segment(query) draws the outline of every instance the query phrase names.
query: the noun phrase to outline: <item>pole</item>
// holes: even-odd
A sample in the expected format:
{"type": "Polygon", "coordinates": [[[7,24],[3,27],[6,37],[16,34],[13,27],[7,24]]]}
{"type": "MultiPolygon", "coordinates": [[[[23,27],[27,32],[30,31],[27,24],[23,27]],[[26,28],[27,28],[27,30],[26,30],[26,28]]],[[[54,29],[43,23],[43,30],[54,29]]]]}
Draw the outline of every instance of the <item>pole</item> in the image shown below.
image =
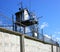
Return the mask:
{"type": "Polygon", "coordinates": [[[14,16],[12,14],[12,25],[13,29],[12,29],[14,32],[14,16]]]}
{"type": "Polygon", "coordinates": [[[43,38],[43,42],[44,40],[43,29],[41,29],[41,33],[43,38]]]}
{"type": "Polygon", "coordinates": [[[24,35],[25,33],[25,26],[24,28],[24,35]]]}
{"type": "Polygon", "coordinates": [[[20,38],[20,42],[21,48],[21,52],[25,52],[24,43],[24,36],[23,34],[20,38]]]}
{"type": "Polygon", "coordinates": [[[51,46],[51,52],[53,52],[53,43],[51,46]]]}
{"type": "Polygon", "coordinates": [[[51,52],[53,52],[53,45],[52,34],[51,35],[51,45],[52,43],[51,48],[51,52]]]}

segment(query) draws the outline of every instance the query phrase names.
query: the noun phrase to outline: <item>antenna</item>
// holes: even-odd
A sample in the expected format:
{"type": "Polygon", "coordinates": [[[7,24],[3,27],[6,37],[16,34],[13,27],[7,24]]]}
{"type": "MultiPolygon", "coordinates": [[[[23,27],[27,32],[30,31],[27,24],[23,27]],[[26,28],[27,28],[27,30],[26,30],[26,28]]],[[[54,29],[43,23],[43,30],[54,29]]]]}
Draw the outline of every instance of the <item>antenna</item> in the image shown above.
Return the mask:
{"type": "Polygon", "coordinates": [[[19,10],[23,9],[23,2],[22,1],[18,4],[20,5],[19,10]]]}
{"type": "Polygon", "coordinates": [[[23,4],[21,0],[20,4],[22,9],[23,9],[23,4]]]}
{"type": "Polygon", "coordinates": [[[31,0],[29,0],[29,9],[31,12],[31,0]]]}

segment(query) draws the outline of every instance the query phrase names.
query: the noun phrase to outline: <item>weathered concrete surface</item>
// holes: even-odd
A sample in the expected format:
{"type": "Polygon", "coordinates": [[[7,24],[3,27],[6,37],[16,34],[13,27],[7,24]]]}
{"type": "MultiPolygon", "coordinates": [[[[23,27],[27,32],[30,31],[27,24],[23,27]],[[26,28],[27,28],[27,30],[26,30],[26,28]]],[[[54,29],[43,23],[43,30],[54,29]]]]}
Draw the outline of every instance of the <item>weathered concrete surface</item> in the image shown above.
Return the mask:
{"type": "MultiPolygon", "coordinates": [[[[23,34],[21,34],[17,32],[11,31],[4,29],[0,28],[0,52],[52,52],[51,46],[52,44],[40,41],[40,40],[35,38],[24,35],[24,36],[23,38],[23,34]],[[24,51],[20,51],[20,49],[22,50],[24,51]],[[23,48],[24,46],[24,50],[23,48]],[[20,41],[21,40],[23,41],[20,41]],[[22,45],[22,46],[21,47],[21,45],[22,45]]],[[[57,46],[53,45],[53,52],[57,52],[56,47],[57,46]]],[[[58,52],[60,52],[60,48],[58,46],[58,52]]]]}
{"type": "Polygon", "coordinates": [[[57,51],[56,46],[53,46],[53,52],[56,52],[57,51]]]}
{"type": "Polygon", "coordinates": [[[25,45],[25,52],[51,52],[51,45],[44,44],[33,40],[27,39],[26,38],[24,39],[25,45]]]}
{"type": "Polygon", "coordinates": [[[0,32],[0,52],[20,52],[20,37],[15,35],[6,33],[0,32]]]}
{"type": "Polygon", "coordinates": [[[60,52],[60,47],[58,47],[58,52],[60,52]]]}

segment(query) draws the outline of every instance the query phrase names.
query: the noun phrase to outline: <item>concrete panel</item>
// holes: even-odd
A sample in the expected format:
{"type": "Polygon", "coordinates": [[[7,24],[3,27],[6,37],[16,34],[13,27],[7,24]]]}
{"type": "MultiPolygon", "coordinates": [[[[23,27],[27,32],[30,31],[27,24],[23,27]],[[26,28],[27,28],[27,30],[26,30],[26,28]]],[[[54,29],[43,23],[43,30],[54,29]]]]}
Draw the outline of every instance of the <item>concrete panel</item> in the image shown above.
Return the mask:
{"type": "Polygon", "coordinates": [[[20,37],[15,35],[6,33],[0,32],[0,52],[20,52],[20,37]]]}
{"type": "Polygon", "coordinates": [[[53,52],[54,52],[58,51],[56,50],[56,46],[53,46],[53,52]]]}
{"type": "Polygon", "coordinates": [[[46,44],[43,44],[43,43],[32,40],[24,38],[26,39],[24,39],[25,45],[25,52],[51,52],[51,46],[46,44]]]}
{"type": "Polygon", "coordinates": [[[60,52],[60,47],[58,47],[58,52],[60,52]]]}

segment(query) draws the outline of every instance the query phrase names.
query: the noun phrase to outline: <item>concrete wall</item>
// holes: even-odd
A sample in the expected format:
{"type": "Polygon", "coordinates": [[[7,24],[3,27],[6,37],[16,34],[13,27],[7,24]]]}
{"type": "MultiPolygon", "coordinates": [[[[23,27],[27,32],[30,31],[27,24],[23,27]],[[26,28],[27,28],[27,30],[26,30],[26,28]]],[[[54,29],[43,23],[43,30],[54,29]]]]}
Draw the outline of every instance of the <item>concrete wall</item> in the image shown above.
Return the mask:
{"type": "Polygon", "coordinates": [[[53,52],[56,52],[58,50],[56,48],[58,47],[54,46],[53,47],[53,52]]]}
{"type": "Polygon", "coordinates": [[[40,43],[42,42],[38,42],[33,40],[27,39],[25,37],[24,41],[25,45],[25,52],[51,52],[51,45],[40,43]]]}
{"type": "Polygon", "coordinates": [[[26,38],[24,38],[24,40],[25,52],[60,52],[60,47],[58,47],[54,45],[52,46],[54,47],[50,47],[53,45],[47,44],[46,44],[33,40],[26,38]],[[53,49],[53,50],[52,51],[52,49],[53,49]]]}
{"type": "Polygon", "coordinates": [[[40,42],[40,40],[30,37],[21,34],[16,32],[9,31],[4,29],[0,29],[0,52],[60,52],[60,47],[58,47],[54,45],[53,46],[51,44],[48,44],[48,43],[46,44],[44,42],[40,42]],[[57,48],[59,48],[57,49],[57,48]],[[57,51],[57,50],[59,50],[57,51]],[[2,32],[1,31],[2,31],[2,32]],[[52,46],[52,47],[51,47],[52,46]]]}
{"type": "Polygon", "coordinates": [[[20,52],[20,37],[12,34],[0,32],[0,52],[20,52]]]}
{"type": "Polygon", "coordinates": [[[60,47],[58,47],[58,52],[60,52],[60,47]]]}

